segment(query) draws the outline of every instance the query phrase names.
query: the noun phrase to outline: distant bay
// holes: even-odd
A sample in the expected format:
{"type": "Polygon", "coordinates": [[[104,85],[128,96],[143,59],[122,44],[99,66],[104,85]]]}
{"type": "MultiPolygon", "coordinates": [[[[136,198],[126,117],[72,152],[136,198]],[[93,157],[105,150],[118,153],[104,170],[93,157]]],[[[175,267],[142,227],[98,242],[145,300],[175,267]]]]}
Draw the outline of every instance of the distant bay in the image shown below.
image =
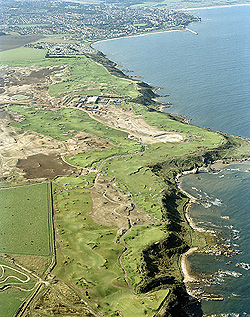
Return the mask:
{"type": "Polygon", "coordinates": [[[202,22],[190,24],[189,28],[196,31],[198,35],[186,31],[166,32],[99,42],[94,45],[96,49],[100,50],[123,68],[131,70],[128,74],[142,77],[141,79],[156,86],[164,88],[158,91],[162,95],[170,93],[170,97],[162,98],[164,102],[170,102],[174,105],[169,109],[170,112],[180,114],[192,119],[192,124],[202,126],[232,134],[250,138],[250,6],[235,6],[207,9],[192,10],[191,13],[202,17],[202,22]]]}

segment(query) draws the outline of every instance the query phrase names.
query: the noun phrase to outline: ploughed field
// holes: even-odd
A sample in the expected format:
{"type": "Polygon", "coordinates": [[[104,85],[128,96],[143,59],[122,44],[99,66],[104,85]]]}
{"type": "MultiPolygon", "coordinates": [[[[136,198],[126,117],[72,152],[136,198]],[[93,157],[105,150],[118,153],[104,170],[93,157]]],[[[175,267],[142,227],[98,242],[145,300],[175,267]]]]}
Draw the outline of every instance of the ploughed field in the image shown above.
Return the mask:
{"type": "Polygon", "coordinates": [[[67,175],[73,173],[78,170],[77,169],[64,162],[59,155],[52,155],[39,154],[33,155],[25,159],[19,159],[17,163],[17,167],[22,170],[23,170],[25,178],[30,179],[41,178],[52,179],[58,175],[67,175]]]}

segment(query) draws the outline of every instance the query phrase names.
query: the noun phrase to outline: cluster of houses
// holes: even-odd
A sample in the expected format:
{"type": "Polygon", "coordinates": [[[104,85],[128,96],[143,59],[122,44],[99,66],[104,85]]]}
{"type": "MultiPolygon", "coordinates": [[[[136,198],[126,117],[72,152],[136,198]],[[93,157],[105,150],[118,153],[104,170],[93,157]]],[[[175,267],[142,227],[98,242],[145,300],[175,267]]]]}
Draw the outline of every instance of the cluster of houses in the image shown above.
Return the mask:
{"type": "MultiPolygon", "coordinates": [[[[140,7],[130,7],[126,5],[109,3],[90,4],[82,3],[75,1],[73,5],[66,1],[56,1],[52,0],[40,1],[24,1],[6,0],[1,2],[0,28],[0,32],[15,32],[21,35],[35,35],[33,34],[54,35],[63,34],[68,37],[75,38],[79,40],[91,41],[138,34],[178,28],[182,29],[190,23],[200,21],[200,19],[183,11],[170,10],[163,7],[150,6],[140,7]]],[[[67,50],[71,52],[75,50],[57,46],[56,50],[53,49],[54,52],[67,50]]]]}
{"type": "Polygon", "coordinates": [[[82,55],[85,53],[94,53],[95,50],[93,49],[89,46],[83,43],[55,43],[39,42],[35,42],[37,43],[32,43],[24,45],[27,47],[38,49],[42,49],[47,50],[47,54],[50,55],[82,55]]]}

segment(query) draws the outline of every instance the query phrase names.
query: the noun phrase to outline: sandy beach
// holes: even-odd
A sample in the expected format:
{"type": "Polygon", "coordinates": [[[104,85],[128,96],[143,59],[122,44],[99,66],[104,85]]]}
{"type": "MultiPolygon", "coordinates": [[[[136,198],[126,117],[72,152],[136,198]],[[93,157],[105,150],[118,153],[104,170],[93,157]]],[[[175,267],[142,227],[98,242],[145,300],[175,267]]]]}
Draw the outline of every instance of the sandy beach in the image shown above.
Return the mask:
{"type": "Polygon", "coordinates": [[[230,5],[221,5],[213,6],[199,7],[183,8],[179,10],[185,11],[202,10],[212,9],[223,8],[227,8],[241,6],[250,6],[250,4],[234,4],[230,5]]]}
{"type": "Polygon", "coordinates": [[[189,249],[186,253],[182,254],[181,262],[181,266],[184,277],[184,283],[196,281],[197,279],[191,274],[189,265],[188,261],[188,257],[198,249],[197,247],[192,247],[194,248],[189,249]]]}

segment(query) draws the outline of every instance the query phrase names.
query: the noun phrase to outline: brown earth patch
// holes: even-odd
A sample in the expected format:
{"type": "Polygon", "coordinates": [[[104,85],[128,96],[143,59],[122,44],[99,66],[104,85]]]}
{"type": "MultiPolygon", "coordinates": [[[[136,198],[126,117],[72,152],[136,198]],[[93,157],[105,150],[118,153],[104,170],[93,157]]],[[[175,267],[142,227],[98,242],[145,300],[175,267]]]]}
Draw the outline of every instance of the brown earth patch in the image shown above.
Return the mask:
{"type": "Polygon", "coordinates": [[[60,155],[51,154],[51,155],[38,154],[30,156],[25,159],[18,159],[17,167],[21,169],[25,174],[24,176],[28,179],[43,178],[52,179],[58,175],[68,175],[77,172],[77,169],[63,161],[60,155]]]}
{"type": "Polygon", "coordinates": [[[0,83],[1,89],[5,88],[0,95],[0,102],[10,102],[18,103],[18,101],[13,100],[11,97],[18,94],[22,94],[29,98],[32,98],[32,100],[22,100],[22,103],[27,103],[34,106],[40,105],[41,106],[53,105],[57,105],[60,99],[51,97],[48,92],[49,85],[53,83],[52,75],[56,72],[61,72],[68,66],[62,65],[59,66],[47,67],[37,67],[33,66],[29,67],[5,67],[0,70],[0,75],[2,79],[0,83]]]}

